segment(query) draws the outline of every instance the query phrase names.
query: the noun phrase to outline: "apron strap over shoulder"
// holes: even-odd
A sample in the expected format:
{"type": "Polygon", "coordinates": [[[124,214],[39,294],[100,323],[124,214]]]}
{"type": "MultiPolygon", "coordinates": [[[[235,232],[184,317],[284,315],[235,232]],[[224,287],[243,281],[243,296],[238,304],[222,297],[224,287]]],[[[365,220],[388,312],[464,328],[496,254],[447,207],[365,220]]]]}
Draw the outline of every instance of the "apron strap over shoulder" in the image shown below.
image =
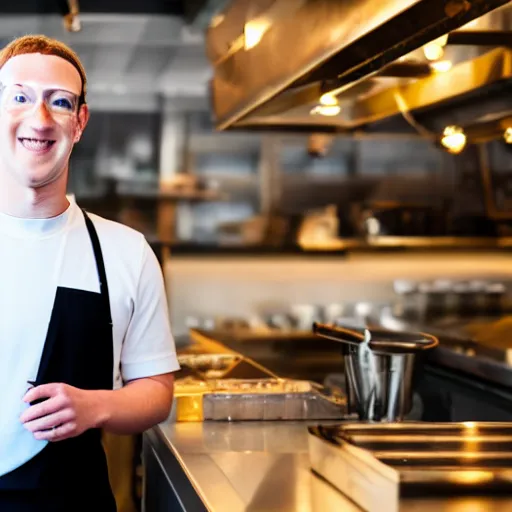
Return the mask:
{"type": "Polygon", "coordinates": [[[110,305],[110,300],[107,280],[103,257],[99,240],[96,230],[92,221],[84,209],[82,209],[92,245],[95,257],[100,286],[100,292],[102,296],[109,322],[112,326],[112,319],[110,305]]]}

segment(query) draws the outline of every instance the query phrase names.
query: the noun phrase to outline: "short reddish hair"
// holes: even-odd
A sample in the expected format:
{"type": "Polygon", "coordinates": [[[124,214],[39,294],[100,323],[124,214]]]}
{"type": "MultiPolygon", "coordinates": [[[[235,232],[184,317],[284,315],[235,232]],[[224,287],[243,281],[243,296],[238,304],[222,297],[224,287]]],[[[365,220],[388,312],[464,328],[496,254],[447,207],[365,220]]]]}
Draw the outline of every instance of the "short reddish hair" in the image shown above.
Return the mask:
{"type": "Polygon", "coordinates": [[[55,39],[42,35],[27,35],[15,39],[12,41],[0,51],[0,69],[4,66],[9,59],[22,54],[39,53],[46,55],[54,55],[63,58],[73,65],[80,75],[82,82],[82,88],[79,100],[79,107],[86,102],[86,87],[87,83],[85,70],[77,54],[69,47],[65,44],[55,39]]]}

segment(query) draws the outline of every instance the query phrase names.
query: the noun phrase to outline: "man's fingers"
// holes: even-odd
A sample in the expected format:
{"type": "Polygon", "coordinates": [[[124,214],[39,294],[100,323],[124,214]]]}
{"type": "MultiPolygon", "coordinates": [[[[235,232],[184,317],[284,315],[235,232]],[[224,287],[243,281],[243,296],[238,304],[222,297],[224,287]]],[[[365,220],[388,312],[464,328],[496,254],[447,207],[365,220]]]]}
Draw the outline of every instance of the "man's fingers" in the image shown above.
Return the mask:
{"type": "Polygon", "coordinates": [[[30,431],[35,433],[39,431],[51,429],[52,427],[56,427],[71,421],[75,418],[72,410],[65,409],[52,414],[49,414],[43,417],[38,418],[31,421],[25,422],[24,426],[30,431]]]}
{"type": "Polygon", "coordinates": [[[69,422],[49,430],[40,431],[34,432],[34,437],[38,440],[45,440],[49,441],[54,442],[60,441],[74,436],[76,431],[76,426],[74,422],[69,422]]]}
{"type": "Polygon", "coordinates": [[[27,423],[36,419],[44,417],[57,412],[64,407],[63,400],[58,397],[53,397],[41,403],[32,406],[25,410],[20,417],[20,421],[23,423],[27,423]]]}
{"type": "Polygon", "coordinates": [[[62,384],[58,383],[52,383],[48,384],[45,384],[29,389],[23,398],[23,401],[29,403],[39,399],[49,398],[58,394],[62,389],[62,384]]]}

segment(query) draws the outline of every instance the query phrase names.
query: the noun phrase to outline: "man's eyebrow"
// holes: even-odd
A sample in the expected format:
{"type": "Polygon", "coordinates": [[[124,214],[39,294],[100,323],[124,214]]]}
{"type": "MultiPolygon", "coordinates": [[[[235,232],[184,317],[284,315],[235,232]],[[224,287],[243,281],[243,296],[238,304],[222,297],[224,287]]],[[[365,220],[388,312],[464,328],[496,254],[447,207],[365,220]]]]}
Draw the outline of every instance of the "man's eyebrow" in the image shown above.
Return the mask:
{"type": "MultiPolygon", "coordinates": [[[[57,87],[49,87],[48,89],[45,89],[46,94],[47,93],[62,92],[78,97],[81,95],[78,93],[76,93],[65,88],[57,87]]],[[[14,83],[13,86],[20,87],[26,87],[31,88],[31,86],[26,84],[20,83],[14,83]]],[[[7,88],[7,85],[0,81],[0,92],[7,88]]]]}

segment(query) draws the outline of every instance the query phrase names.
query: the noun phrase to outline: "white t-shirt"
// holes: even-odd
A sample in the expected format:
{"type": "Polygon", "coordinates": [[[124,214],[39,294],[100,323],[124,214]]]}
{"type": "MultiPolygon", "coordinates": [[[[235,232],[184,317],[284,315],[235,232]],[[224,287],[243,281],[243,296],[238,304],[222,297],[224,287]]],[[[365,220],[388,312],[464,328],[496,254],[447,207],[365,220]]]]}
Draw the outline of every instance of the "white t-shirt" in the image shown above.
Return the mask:
{"type": "MultiPolygon", "coordinates": [[[[19,417],[28,405],[21,400],[28,388],[27,380],[35,380],[47,332],[57,285],[99,293],[99,282],[94,255],[82,211],[72,200],[69,208],[60,216],[49,219],[20,219],[0,213],[0,476],[16,468],[36,455],[48,442],[38,440],[19,422],[19,417]]],[[[125,381],[179,370],[174,341],[170,330],[168,308],[160,265],[143,235],[126,226],[89,214],[97,231],[103,254],[110,296],[110,304],[113,323],[115,388],[120,388],[125,381]]]]}

